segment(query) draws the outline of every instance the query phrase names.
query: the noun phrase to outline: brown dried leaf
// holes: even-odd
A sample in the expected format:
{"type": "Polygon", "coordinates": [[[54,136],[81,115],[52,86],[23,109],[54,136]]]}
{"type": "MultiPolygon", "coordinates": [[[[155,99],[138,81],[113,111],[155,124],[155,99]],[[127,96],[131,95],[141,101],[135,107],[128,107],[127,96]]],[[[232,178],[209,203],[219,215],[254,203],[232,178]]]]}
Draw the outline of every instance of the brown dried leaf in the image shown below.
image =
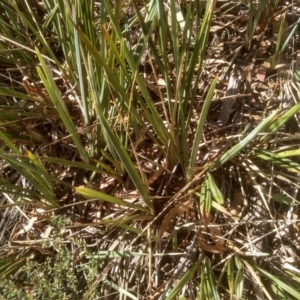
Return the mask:
{"type": "Polygon", "coordinates": [[[270,63],[266,61],[265,61],[258,70],[257,73],[257,77],[256,75],[258,81],[264,82],[266,77],[267,72],[270,67],[270,63]]]}
{"type": "Polygon", "coordinates": [[[167,230],[172,219],[176,218],[176,216],[182,214],[186,212],[191,208],[192,208],[192,202],[189,198],[189,200],[181,204],[177,204],[173,209],[171,209],[165,217],[160,227],[159,232],[159,236],[161,237],[166,230],[167,230]]]}
{"type": "Polygon", "coordinates": [[[167,168],[167,163],[166,159],[163,163],[154,173],[148,180],[148,184],[150,185],[158,179],[163,173],[167,168]]]}
{"type": "Polygon", "coordinates": [[[223,244],[222,243],[217,241],[213,244],[212,245],[208,245],[205,241],[204,237],[203,239],[203,235],[202,233],[198,236],[198,240],[200,247],[203,250],[207,252],[214,253],[222,254],[220,255],[223,256],[224,252],[223,248],[223,244]]]}
{"type": "Polygon", "coordinates": [[[243,199],[243,195],[241,191],[236,191],[235,194],[234,198],[231,204],[231,208],[230,212],[232,216],[235,221],[239,220],[241,211],[243,206],[244,201],[243,199]]]}

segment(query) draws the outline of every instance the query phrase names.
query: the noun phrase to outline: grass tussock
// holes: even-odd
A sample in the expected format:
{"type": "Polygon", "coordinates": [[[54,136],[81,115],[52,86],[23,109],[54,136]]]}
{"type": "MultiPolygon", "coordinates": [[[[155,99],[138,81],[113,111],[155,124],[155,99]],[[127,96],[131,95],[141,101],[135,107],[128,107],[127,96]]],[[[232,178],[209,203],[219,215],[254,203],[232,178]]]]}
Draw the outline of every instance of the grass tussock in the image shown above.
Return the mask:
{"type": "Polygon", "coordinates": [[[299,189],[300,185],[299,112],[300,79],[299,56],[299,4],[280,1],[142,1],[61,1],[5,0],[0,3],[0,264],[0,294],[9,299],[253,299],[300,299],[299,189]]]}

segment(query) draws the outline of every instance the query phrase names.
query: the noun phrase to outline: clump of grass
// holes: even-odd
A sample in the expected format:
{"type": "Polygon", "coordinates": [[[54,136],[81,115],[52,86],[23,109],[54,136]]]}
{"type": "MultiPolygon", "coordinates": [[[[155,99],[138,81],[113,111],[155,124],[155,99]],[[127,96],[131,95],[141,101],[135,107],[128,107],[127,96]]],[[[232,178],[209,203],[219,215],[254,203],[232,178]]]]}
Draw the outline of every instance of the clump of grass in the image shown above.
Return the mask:
{"type": "Polygon", "coordinates": [[[285,50],[292,46],[298,23],[290,23],[283,15],[277,29],[272,25],[283,11],[294,13],[294,8],[277,1],[263,1],[259,4],[249,1],[248,5],[215,1],[183,3],[175,1],[117,2],[112,5],[107,1],[18,1],[5,0],[0,3],[0,59],[2,67],[0,93],[0,162],[2,173],[0,180],[2,223],[0,262],[1,292],[8,298],[17,297],[27,299],[91,299],[121,297],[131,299],[238,299],[256,297],[272,299],[300,299],[298,250],[292,245],[298,245],[298,175],[300,170],[298,142],[299,82],[276,65],[281,61],[296,59],[285,50]],[[222,102],[234,97],[238,100],[228,113],[230,122],[222,127],[217,124],[222,102]],[[237,95],[229,94],[232,73],[239,81],[237,95]],[[272,64],[263,76],[263,87],[257,78],[264,61],[272,64]]]}

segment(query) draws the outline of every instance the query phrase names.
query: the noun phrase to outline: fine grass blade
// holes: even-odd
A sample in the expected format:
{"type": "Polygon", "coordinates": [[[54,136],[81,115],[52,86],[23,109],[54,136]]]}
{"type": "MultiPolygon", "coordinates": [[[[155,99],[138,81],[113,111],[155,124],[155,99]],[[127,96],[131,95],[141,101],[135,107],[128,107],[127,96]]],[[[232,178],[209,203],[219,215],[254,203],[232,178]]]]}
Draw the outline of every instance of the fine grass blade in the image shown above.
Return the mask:
{"type": "Polygon", "coordinates": [[[96,172],[98,173],[105,174],[114,178],[121,182],[122,180],[120,174],[115,171],[105,164],[100,161],[96,160],[97,166],[91,165],[92,164],[87,164],[80,162],[63,159],[52,157],[48,157],[44,156],[46,157],[39,157],[42,161],[49,162],[54,164],[68,166],[78,168],[83,170],[87,170],[96,172]]]}
{"type": "Polygon", "coordinates": [[[299,164],[295,162],[290,159],[269,151],[265,150],[257,150],[256,152],[255,150],[255,155],[259,158],[263,160],[267,161],[274,164],[291,172],[300,173],[300,164],[299,164]]]}
{"type": "Polygon", "coordinates": [[[113,282],[106,279],[105,280],[104,278],[103,283],[111,287],[117,291],[121,294],[122,294],[127,297],[126,298],[135,300],[139,300],[139,298],[138,298],[126,290],[121,287],[117,285],[113,282]]]}
{"type": "Polygon", "coordinates": [[[293,30],[290,30],[289,34],[286,39],[286,40],[282,42],[282,45],[280,49],[279,54],[280,54],[285,50],[287,46],[290,41],[290,40],[294,35],[300,23],[300,19],[298,19],[296,23],[294,25],[292,29],[293,30]]]}
{"type": "Polygon", "coordinates": [[[234,265],[234,257],[230,257],[227,261],[226,263],[227,265],[227,278],[229,287],[229,291],[231,296],[231,299],[234,294],[235,290],[235,281],[234,274],[235,270],[234,265]]]}
{"type": "Polygon", "coordinates": [[[46,63],[38,49],[36,47],[36,52],[42,66],[37,68],[38,73],[43,82],[45,87],[49,93],[50,97],[57,109],[62,121],[71,135],[73,141],[77,148],[81,158],[84,162],[88,164],[90,160],[89,156],[84,147],[80,139],[71,117],[69,113],[65,103],[57,86],[52,76],[46,63]]]}
{"type": "Polygon", "coordinates": [[[241,299],[243,294],[244,286],[244,278],[243,265],[241,261],[238,256],[235,256],[234,258],[237,271],[235,278],[234,284],[235,294],[237,298],[237,299],[241,299]]]}
{"type": "Polygon", "coordinates": [[[42,193],[39,198],[43,199],[50,204],[55,207],[59,206],[58,201],[58,200],[53,192],[52,188],[49,184],[36,168],[35,167],[27,163],[18,160],[13,158],[8,155],[0,148],[0,157],[8,162],[12,167],[35,187],[38,191],[42,193]]]}
{"type": "MultiPolygon", "coordinates": [[[[14,152],[15,156],[11,155],[5,151],[0,147],[0,157],[8,162],[15,170],[26,178],[37,190],[41,192],[49,203],[54,206],[58,206],[58,201],[54,193],[51,184],[47,181],[50,180],[49,176],[46,170],[40,164],[36,162],[33,164],[27,162],[23,160],[17,158],[23,156],[16,146],[8,139],[4,133],[0,131],[0,137],[10,148],[14,152]],[[46,177],[43,176],[43,172],[44,174],[46,177]]],[[[29,155],[29,159],[30,159],[34,157],[29,155]]]]}
{"type": "Polygon", "coordinates": [[[120,199],[98,191],[91,189],[83,187],[75,187],[75,190],[79,193],[89,198],[95,198],[95,200],[100,200],[104,201],[117,205],[143,211],[149,213],[149,209],[146,208],[139,205],[136,205],[129,202],[124,201],[120,199]]]}
{"type": "Polygon", "coordinates": [[[215,181],[211,173],[208,172],[207,175],[207,185],[208,187],[211,191],[213,197],[218,204],[223,205],[225,201],[222,193],[215,182],[215,181]]]}
{"type": "Polygon", "coordinates": [[[216,300],[220,300],[221,299],[218,292],[215,287],[215,282],[213,278],[213,273],[211,267],[211,263],[208,257],[205,257],[204,261],[202,262],[202,266],[201,281],[199,294],[198,299],[201,300],[212,299],[216,300]]]}
{"type": "Polygon", "coordinates": [[[269,4],[269,0],[263,0],[259,1],[259,3],[257,9],[256,9],[254,1],[250,0],[249,3],[249,16],[247,25],[246,40],[246,49],[250,49],[252,45],[253,38],[256,28],[260,21],[261,17],[266,10],[267,9],[271,7],[269,4]]]}
{"type": "Polygon", "coordinates": [[[111,128],[102,114],[99,115],[104,131],[105,129],[105,133],[107,140],[115,150],[118,154],[123,165],[127,171],[134,184],[138,190],[143,200],[152,211],[153,207],[151,201],[150,203],[149,194],[147,188],[142,178],[139,174],[134,165],[129,155],[128,154],[126,149],[114,133],[111,128]]]}
{"type": "Polygon", "coordinates": [[[15,254],[3,256],[0,256],[0,279],[3,279],[9,277],[9,275],[14,273],[16,270],[20,270],[21,269],[23,265],[25,265],[28,260],[29,259],[32,252],[31,250],[27,250],[23,252],[25,253],[19,254],[15,254]]]}
{"type": "Polygon", "coordinates": [[[213,164],[210,169],[210,171],[213,171],[219,168],[224,164],[231,159],[240,152],[251,142],[253,142],[256,137],[259,133],[270,125],[277,113],[277,111],[274,111],[264,120],[250,133],[241,141],[223,154],[219,157],[216,160],[213,164]]]}
{"type": "MultiPolygon", "coordinates": [[[[278,131],[280,127],[282,127],[285,123],[299,112],[300,108],[300,102],[299,102],[292,107],[285,113],[272,123],[269,128],[268,131],[273,133],[278,131]]],[[[259,140],[261,140],[265,137],[263,137],[259,140]]]]}
{"type": "MultiPolygon", "coordinates": [[[[168,159],[172,167],[178,163],[178,148],[176,145],[174,138],[174,133],[169,131],[168,129],[170,125],[169,122],[165,123],[154,104],[151,96],[143,78],[142,77],[139,72],[137,62],[131,52],[127,47],[124,47],[124,54],[127,61],[132,74],[131,82],[136,83],[143,97],[140,97],[134,89],[134,97],[136,97],[139,103],[142,107],[142,109],[154,130],[155,134],[157,134],[159,138],[165,149],[169,149],[168,155],[168,159]]],[[[122,35],[118,23],[111,11],[107,3],[107,9],[112,21],[113,26],[118,39],[122,40],[122,35]]],[[[157,8],[155,3],[152,8],[150,12],[151,16],[155,18],[155,13],[157,13],[157,8]],[[152,11],[154,12],[152,16],[152,11]]],[[[148,40],[150,48],[151,43],[151,39],[149,39],[149,33],[147,32],[144,40],[148,40]]],[[[157,64],[161,60],[157,54],[157,64]]],[[[121,96],[124,100],[129,98],[122,95],[121,96]]],[[[142,28],[144,22],[140,20],[142,28]]],[[[97,61],[99,60],[98,53],[97,55],[97,61]]],[[[104,0],[106,4],[108,0],[104,0]]],[[[128,104],[129,102],[127,99],[126,101],[128,104]]],[[[114,88],[117,87],[113,84],[114,88]]],[[[166,113],[165,115],[166,119],[167,117],[166,113]]],[[[153,45],[153,50],[155,48],[153,45]]],[[[142,51],[143,49],[139,50],[142,51]]],[[[154,55],[155,57],[155,50],[154,55]]]]}
{"type": "MultiPolygon", "coordinates": [[[[295,298],[293,299],[300,299],[300,293],[298,288],[294,286],[294,287],[291,285],[289,285],[280,279],[279,278],[279,277],[267,271],[256,264],[251,264],[251,267],[255,270],[262,274],[264,277],[269,279],[271,283],[275,286],[282,292],[285,299],[289,299],[289,295],[293,297],[295,298]]],[[[249,264],[249,263],[243,260],[244,263],[249,264]]]]}
{"type": "Polygon", "coordinates": [[[210,215],[212,204],[212,193],[210,188],[208,184],[208,179],[206,178],[203,182],[201,186],[200,193],[195,192],[197,193],[195,194],[199,197],[199,201],[200,211],[203,218],[203,222],[206,224],[207,222],[208,224],[210,219],[210,215]]]}
{"type": "Polygon", "coordinates": [[[199,148],[199,145],[201,141],[203,132],[203,128],[207,118],[207,116],[211,102],[212,99],[214,94],[214,90],[218,79],[217,76],[213,81],[209,90],[202,109],[198,123],[198,124],[191,151],[191,156],[188,168],[187,174],[187,179],[191,181],[194,172],[194,168],[199,148]]]}
{"type": "Polygon", "coordinates": [[[171,300],[175,299],[178,294],[189,280],[190,280],[196,271],[197,271],[201,264],[204,258],[204,256],[201,256],[197,262],[190,268],[188,272],[186,272],[183,276],[178,282],[165,299],[166,300],[171,300]]]}
{"type": "MultiPolygon", "coordinates": [[[[90,116],[87,91],[87,75],[83,67],[84,63],[86,60],[86,54],[83,47],[81,45],[80,39],[78,33],[78,31],[74,30],[74,46],[76,62],[77,71],[76,73],[78,77],[81,100],[81,106],[87,132],[87,136],[89,143],[91,156],[93,157],[94,151],[94,142],[90,130],[91,121],[90,120],[91,116],[90,116]]],[[[76,23],[78,18],[76,14],[76,9],[73,5],[72,18],[73,16],[73,22],[76,23]]],[[[89,24],[93,19],[93,15],[89,15],[90,18],[84,18],[90,20],[89,24]]],[[[84,2],[83,5],[86,3],[88,2],[84,2]]]]}
{"type": "Polygon", "coordinates": [[[300,156],[300,149],[295,149],[293,150],[282,151],[275,153],[278,155],[276,156],[283,157],[287,157],[300,156]]]}
{"type": "Polygon", "coordinates": [[[186,90],[187,94],[186,95],[186,101],[188,101],[190,96],[193,100],[195,97],[195,92],[197,89],[199,77],[202,70],[202,64],[204,60],[206,48],[207,43],[209,34],[210,26],[216,1],[217,0],[211,0],[206,7],[205,15],[201,23],[201,27],[198,35],[196,39],[191,59],[189,63],[188,74],[187,73],[186,84],[187,82],[186,90]],[[196,77],[193,89],[192,87],[192,82],[194,82],[194,76],[195,68],[198,63],[198,68],[196,77]],[[192,95],[191,93],[192,90],[192,95]]]}
{"type": "Polygon", "coordinates": [[[25,100],[34,100],[32,97],[21,92],[16,91],[9,88],[4,87],[0,86],[0,95],[13,97],[18,98],[25,100]]]}

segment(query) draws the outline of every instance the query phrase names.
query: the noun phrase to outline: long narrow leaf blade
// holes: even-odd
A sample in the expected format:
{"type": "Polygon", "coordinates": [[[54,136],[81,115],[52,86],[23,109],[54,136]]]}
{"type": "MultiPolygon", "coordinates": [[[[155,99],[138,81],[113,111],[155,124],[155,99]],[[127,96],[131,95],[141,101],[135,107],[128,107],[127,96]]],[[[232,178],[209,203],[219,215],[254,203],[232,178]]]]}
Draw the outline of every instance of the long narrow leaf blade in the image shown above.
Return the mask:
{"type": "Polygon", "coordinates": [[[89,188],[81,187],[75,187],[75,190],[79,193],[87,197],[91,198],[95,198],[101,200],[103,200],[107,202],[125,207],[131,208],[147,212],[149,212],[149,210],[148,209],[141,206],[137,205],[124,201],[120,199],[101,192],[89,188]]]}
{"type": "Polygon", "coordinates": [[[273,119],[276,115],[278,111],[274,111],[264,120],[248,135],[241,141],[223,154],[213,163],[210,170],[213,171],[219,168],[220,167],[236,155],[242,150],[251,142],[252,142],[259,133],[264,129],[269,126],[273,119]]]}

